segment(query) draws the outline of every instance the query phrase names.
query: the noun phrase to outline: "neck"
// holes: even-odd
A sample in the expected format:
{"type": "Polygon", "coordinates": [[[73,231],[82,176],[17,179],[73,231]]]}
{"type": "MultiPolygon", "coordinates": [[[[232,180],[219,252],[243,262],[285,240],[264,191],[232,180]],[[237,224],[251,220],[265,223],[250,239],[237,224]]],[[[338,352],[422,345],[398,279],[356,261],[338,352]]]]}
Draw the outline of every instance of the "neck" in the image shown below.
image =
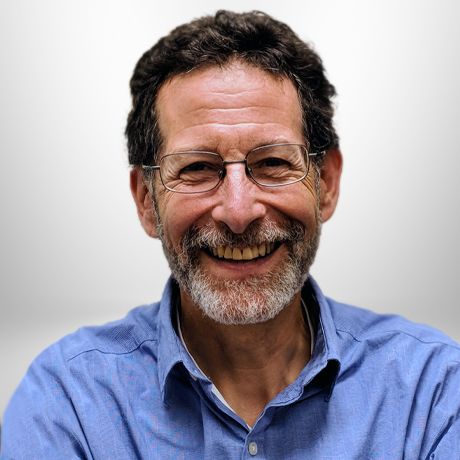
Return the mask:
{"type": "Polygon", "coordinates": [[[295,380],[310,358],[310,348],[311,340],[309,328],[305,322],[299,293],[274,319],[259,324],[241,325],[222,325],[204,316],[197,306],[190,302],[189,298],[181,292],[181,324],[183,337],[188,349],[200,368],[213,382],[233,410],[245,420],[248,425],[252,426],[266,404],[287,386],[295,380]]]}

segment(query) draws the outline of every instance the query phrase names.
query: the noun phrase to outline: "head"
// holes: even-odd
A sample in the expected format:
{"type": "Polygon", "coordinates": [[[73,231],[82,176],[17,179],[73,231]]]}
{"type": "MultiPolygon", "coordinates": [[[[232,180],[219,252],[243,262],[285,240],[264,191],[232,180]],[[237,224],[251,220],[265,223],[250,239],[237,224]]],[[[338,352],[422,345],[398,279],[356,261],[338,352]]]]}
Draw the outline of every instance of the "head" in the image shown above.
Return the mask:
{"type": "Polygon", "coordinates": [[[205,17],[179,27],[145,53],[137,64],[131,82],[133,105],[126,129],[130,162],[133,166],[131,185],[141,221],[148,234],[160,237],[173,273],[185,295],[215,321],[230,324],[254,323],[271,319],[288,304],[300,290],[316,253],[321,223],[332,215],[337,200],[341,163],[337,137],[332,124],[334,87],[326,79],[320,58],[285,25],[260,12],[240,14],[221,11],[214,16],[205,17]],[[213,191],[193,196],[166,191],[157,178],[145,175],[140,165],[155,165],[164,154],[185,150],[209,150],[218,153],[227,161],[240,161],[252,148],[276,142],[303,144],[311,151],[327,151],[326,155],[312,158],[309,175],[301,182],[276,189],[264,189],[248,179],[241,164],[229,164],[226,168],[227,175],[221,185],[213,191]],[[225,259],[219,259],[219,251],[234,251],[225,259]],[[234,261],[244,254],[248,262],[234,261]],[[261,252],[272,252],[268,257],[261,252]]]}

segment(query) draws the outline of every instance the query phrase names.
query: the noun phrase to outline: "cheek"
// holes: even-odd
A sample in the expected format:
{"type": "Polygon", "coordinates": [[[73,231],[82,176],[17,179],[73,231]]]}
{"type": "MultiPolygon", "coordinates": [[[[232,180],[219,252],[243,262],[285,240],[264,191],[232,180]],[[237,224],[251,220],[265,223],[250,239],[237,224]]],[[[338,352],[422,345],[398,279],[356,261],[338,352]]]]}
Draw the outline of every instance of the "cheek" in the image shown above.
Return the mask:
{"type": "Polygon", "coordinates": [[[200,219],[206,213],[206,209],[200,201],[196,197],[176,194],[171,194],[159,200],[159,205],[160,219],[163,226],[164,238],[169,246],[177,247],[180,243],[186,231],[192,226],[198,223],[200,219]]]}
{"type": "Polygon", "coordinates": [[[299,222],[308,230],[316,228],[318,218],[318,214],[316,205],[314,200],[310,199],[307,201],[306,196],[303,201],[301,198],[297,197],[284,208],[284,214],[295,220],[299,222]]]}
{"type": "Polygon", "coordinates": [[[302,224],[308,229],[316,225],[316,221],[318,217],[318,200],[314,180],[309,176],[307,180],[292,185],[292,189],[286,189],[286,193],[279,197],[277,209],[282,214],[300,222],[302,224]]]}

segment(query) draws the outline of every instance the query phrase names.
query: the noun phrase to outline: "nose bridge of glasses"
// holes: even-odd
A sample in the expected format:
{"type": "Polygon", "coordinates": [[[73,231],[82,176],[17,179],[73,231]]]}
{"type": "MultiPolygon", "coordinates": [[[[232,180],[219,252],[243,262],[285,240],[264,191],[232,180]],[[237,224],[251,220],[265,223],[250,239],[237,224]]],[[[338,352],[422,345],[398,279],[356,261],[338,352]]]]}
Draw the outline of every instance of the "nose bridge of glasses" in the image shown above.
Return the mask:
{"type": "Polygon", "coordinates": [[[222,161],[223,165],[232,164],[242,163],[245,164],[247,163],[247,161],[246,159],[243,159],[239,160],[224,160],[222,161]]]}
{"type": "Polygon", "coordinates": [[[245,157],[244,159],[236,160],[222,160],[222,169],[220,173],[221,177],[221,180],[225,178],[228,174],[228,170],[227,166],[230,165],[243,164],[246,176],[251,177],[250,169],[248,165],[247,160],[245,157]]]}

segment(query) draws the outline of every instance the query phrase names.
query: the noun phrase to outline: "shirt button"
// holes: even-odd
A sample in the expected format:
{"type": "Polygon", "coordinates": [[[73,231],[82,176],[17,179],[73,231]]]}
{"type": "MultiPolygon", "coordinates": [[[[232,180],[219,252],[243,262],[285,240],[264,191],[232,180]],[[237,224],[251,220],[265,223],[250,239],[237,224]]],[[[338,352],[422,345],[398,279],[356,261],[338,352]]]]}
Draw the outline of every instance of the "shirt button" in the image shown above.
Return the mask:
{"type": "Polygon", "coordinates": [[[255,456],[257,454],[258,450],[257,443],[255,442],[250,442],[248,446],[248,450],[250,455],[255,456]]]}

